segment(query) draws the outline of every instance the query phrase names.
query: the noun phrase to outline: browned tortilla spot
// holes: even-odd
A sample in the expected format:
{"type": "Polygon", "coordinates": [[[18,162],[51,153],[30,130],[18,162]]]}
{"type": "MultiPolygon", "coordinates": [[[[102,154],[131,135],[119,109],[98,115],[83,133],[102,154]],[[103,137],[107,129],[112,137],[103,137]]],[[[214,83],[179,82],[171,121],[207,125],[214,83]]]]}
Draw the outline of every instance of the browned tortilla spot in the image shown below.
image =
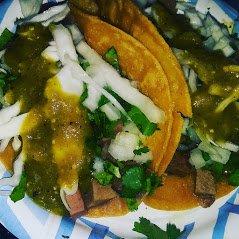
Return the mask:
{"type": "Polygon", "coordinates": [[[107,23],[103,22],[99,18],[85,14],[75,8],[72,8],[72,12],[78,25],[83,33],[88,44],[101,55],[104,55],[107,50],[111,47],[114,46],[118,54],[121,68],[128,78],[138,82],[139,89],[142,93],[150,98],[154,103],[156,105],[164,111],[165,115],[165,122],[159,125],[160,130],[156,131],[152,136],[146,138],[145,144],[149,147],[153,155],[153,168],[156,172],[166,150],[170,136],[172,124],[172,111],[173,105],[171,100],[168,82],[164,72],[161,66],[155,57],[139,42],[129,35],[107,23]]]}

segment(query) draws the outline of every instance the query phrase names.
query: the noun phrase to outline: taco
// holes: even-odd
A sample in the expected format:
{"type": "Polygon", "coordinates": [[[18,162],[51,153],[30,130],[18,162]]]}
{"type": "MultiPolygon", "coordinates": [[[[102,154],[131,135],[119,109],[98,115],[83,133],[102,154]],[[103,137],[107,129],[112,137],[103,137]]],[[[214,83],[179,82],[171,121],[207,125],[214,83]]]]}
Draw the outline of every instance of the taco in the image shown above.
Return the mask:
{"type": "Polygon", "coordinates": [[[71,28],[67,28],[61,24],[46,27],[36,24],[24,24],[19,27],[14,39],[8,46],[4,55],[4,62],[8,67],[10,73],[16,75],[16,79],[6,91],[4,98],[9,105],[0,111],[0,129],[3,151],[0,156],[6,157],[9,162],[16,156],[12,166],[13,173],[12,177],[0,179],[0,186],[8,185],[15,187],[10,196],[15,201],[20,200],[24,195],[25,191],[33,200],[45,208],[58,214],[69,214],[73,217],[82,214],[96,217],[103,216],[118,216],[126,213],[130,210],[135,210],[144,196],[153,193],[156,188],[160,186],[161,180],[156,173],[167,147],[171,132],[173,116],[173,104],[166,75],[158,61],[147,48],[130,35],[96,17],[79,12],[80,21],[77,21],[84,36],[76,39],[72,37],[71,28]],[[9,144],[15,155],[10,154],[5,146],[9,144]]]}
{"type": "Polygon", "coordinates": [[[170,89],[171,97],[174,105],[173,122],[173,126],[171,135],[167,150],[164,154],[164,156],[159,165],[158,172],[160,174],[164,173],[172,158],[175,152],[180,140],[183,118],[182,116],[187,117],[192,117],[191,101],[186,82],[183,73],[179,64],[171,49],[160,34],[154,25],[146,16],[142,14],[138,7],[134,3],[129,0],[124,1],[118,0],[106,1],[102,0],[92,1],[77,1],[74,0],[69,2],[72,3],[72,9],[73,15],[77,16],[77,7],[89,13],[97,15],[102,19],[119,28],[131,35],[145,46],[155,57],[161,65],[167,77],[170,89]],[[86,2],[88,7],[86,8],[86,2]]]}
{"type": "MultiPolygon", "coordinates": [[[[226,150],[238,151],[237,145],[229,144],[229,148],[224,144],[216,143],[211,139],[205,140],[203,124],[205,123],[206,119],[201,120],[202,113],[200,109],[194,112],[196,116],[189,124],[185,126],[185,122],[189,122],[188,119],[184,121],[183,117],[192,117],[191,98],[192,97],[195,107],[202,98],[198,96],[198,102],[194,97],[192,88],[191,96],[190,98],[189,92],[184,75],[178,62],[171,49],[159,33],[157,29],[154,25],[139,9],[132,1],[127,0],[125,1],[115,0],[109,1],[99,0],[97,1],[70,1],[73,14],[77,22],[80,24],[82,16],[80,12],[77,8],[86,13],[97,16],[103,20],[121,29],[143,44],[155,57],[161,65],[167,77],[169,84],[170,92],[173,103],[173,120],[170,139],[163,157],[159,164],[158,172],[160,176],[166,171],[167,176],[164,179],[164,186],[159,188],[153,196],[145,199],[146,203],[156,208],[170,210],[179,210],[191,208],[199,204],[205,207],[209,206],[215,201],[215,196],[219,197],[231,191],[233,187],[228,185],[223,175],[221,175],[221,179],[215,184],[218,179],[215,174],[219,168],[215,169],[215,167],[220,167],[221,173],[223,172],[223,163],[228,161],[230,152],[226,150]],[[205,166],[203,171],[197,170],[187,170],[191,167],[185,160],[190,156],[190,160],[201,157],[200,154],[208,153],[211,144],[220,145],[223,149],[214,147],[214,150],[223,151],[223,162],[220,166],[208,161],[214,166],[205,166]],[[188,136],[180,138],[183,131],[187,128],[186,133],[191,131],[193,122],[197,122],[195,128],[199,127],[196,134],[200,137],[193,140],[193,144],[192,149],[187,149],[185,153],[181,153],[181,148],[185,147],[184,141],[188,136]],[[207,184],[208,191],[201,190],[200,186],[207,184]],[[95,6],[93,11],[89,12],[91,3],[95,6]],[[206,141],[206,148],[201,149],[201,145],[206,141]],[[88,10],[84,8],[84,2],[88,3],[88,10]],[[177,203],[171,195],[177,195],[177,203]],[[191,150],[199,145],[199,149],[191,150]],[[179,152],[175,152],[177,148],[179,152]]],[[[151,14],[160,30],[171,45],[182,49],[191,50],[190,57],[187,62],[187,53],[183,54],[180,50],[176,51],[176,55],[180,60],[184,68],[188,64],[202,77],[202,81],[207,81],[207,77],[211,77],[209,71],[218,72],[218,76],[227,63],[229,66],[232,62],[224,61],[221,56],[212,56],[205,50],[194,51],[190,49],[194,47],[198,48],[202,47],[202,37],[185,21],[174,19],[174,15],[161,5],[156,3],[151,6],[151,14]],[[212,63],[217,58],[222,66],[220,69],[216,66],[211,70],[212,63]],[[170,29],[174,33],[175,37],[170,35],[170,29]],[[202,55],[207,55],[210,57],[204,59],[202,55]],[[208,67],[204,66],[207,61],[208,67]]],[[[212,121],[218,121],[217,116],[210,116],[212,121]]],[[[234,131],[234,135],[237,128],[232,125],[230,130],[234,131]]],[[[210,122],[209,124],[215,127],[215,123],[210,122]]],[[[224,75],[220,77],[226,78],[231,77],[224,75]]]]}

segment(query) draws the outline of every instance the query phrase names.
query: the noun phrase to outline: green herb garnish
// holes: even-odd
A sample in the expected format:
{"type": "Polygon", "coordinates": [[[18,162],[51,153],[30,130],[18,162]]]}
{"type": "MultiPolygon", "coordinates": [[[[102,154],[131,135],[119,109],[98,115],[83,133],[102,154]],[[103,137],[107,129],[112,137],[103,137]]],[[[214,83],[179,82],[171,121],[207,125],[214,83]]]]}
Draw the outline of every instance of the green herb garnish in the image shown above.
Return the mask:
{"type": "Polygon", "coordinates": [[[23,172],[21,176],[21,178],[18,186],[15,187],[12,192],[10,196],[11,200],[14,202],[16,202],[24,198],[26,190],[27,178],[26,174],[23,172]]]}
{"type": "Polygon", "coordinates": [[[127,204],[129,210],[132,211],[136,211],[138,209],[139,203],[135,198],[125,198],[125,200],[127,204]]]}
{"type": "Polygon", "coordinates": [[[121,70],[118,58],[118,55],[116,49],[113,47],[112,47],[106,52],[104,57],[107,62],[111,65],[120,73],[121,73],[121,70]]]}
{"type": "Polygon", "coordinates": [[[5,49],[10,41],[13,39],[14,35],[14,33],[13,33],[6,28],[5,28],[0,37],[0,51],[5,49]]]}
{"type": "Polygon", "coordinates": [[[88,96],[88,90],[87,85],[84,81],[83,86],[83,92],[81,96],[80,97],[80,102],[84,102],[85,100],[88,96]]]}
{"type": "Polygon", "coordinates": [[[149,152],[149,148],[145,146],[144,147],[137,149],[133,151],[135,155],[139,155],[149,152]]]}
{"type": "Polygon", "coordinates": [[[105,162],[104,164],[104,168],[106,172],[110,173],[116,177],[119,178],[121,178],[121,173],[120,175],[119,167],[115,166],[113,163],[109,162],[105,162]]]}
{"type": "Polygon", "coordinates": [[[132,120],[137,126],[143,135],[148,136],[152,135],[157,129],[157,124],[150,122],[143,112],[138,108],[134,106],[132,106],[131,110],[128,112],[127,112],[129,116],[132,120]]]}
{"type": "Polygon", "coordinates": [[[114,176],[108,173],[103,171],[103,172],[96,173],[95,172],[94,177],[101,185],[106,186],[111,184],[113,177],[114,176]]]}
{"type": "Polygon", "coordinates": [[[80,63],[81,68],[82,67],[85,72],[89,66],[90,68],[90,63],[86,60],[81,60],[80,63]]]}
{"type": "Polygon", "coordinates": [[[134,166],[134,167],[129,168],[122,177],[122,183],[123,187],[122,196],[126,198],[133,198],[137,197],[138,194],[144,190],[144,185],[145,173],[142,167],[138,166],[134,166]]]}
{"type": "Polygon", "coordinates": [[[173,224],[167,224],[167,228],[166,231],[162,230],[161,228],[154,224],[149,221],[148,219],[141,217],[139,220],[139,222],[135,222],[134,225],[133,231],[135,231],[141,233],[147,237],[149,239],[175,239],[179,238],[182,234],[183,232],[179,229],[173,224]]]}

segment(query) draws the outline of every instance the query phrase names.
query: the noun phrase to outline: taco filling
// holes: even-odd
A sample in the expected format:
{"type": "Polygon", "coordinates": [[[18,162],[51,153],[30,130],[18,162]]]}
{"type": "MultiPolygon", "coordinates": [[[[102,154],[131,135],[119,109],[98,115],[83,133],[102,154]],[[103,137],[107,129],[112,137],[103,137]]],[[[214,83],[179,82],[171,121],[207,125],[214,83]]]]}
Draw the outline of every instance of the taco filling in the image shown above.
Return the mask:
{"type": "Polygon", "coordinates": [[[206,49],[209,36],[202,35],[203,22],[209,21],[205,15],[201,23],[192,27],[184,16],[179,17],[157,2],[147,9],[148,17],[130,0],[94,1],[86,1],[69,1],[69,6],[65,3],[52,7],[33,16],[17,20],[18,27],[15,35],[6,28],[0,37],[1,60],[0,65],[0,160],[12,175],[0,179],[0,194],[11,198],[15,202],[19,201],[27,194],[35,202],[48,210],[57,214],[75,217],[82,214],[96,217],[105,216],[118,216],[137,209],[141,202],[158,209],[181,210],[198,206],[208,207],[219,197],[228,193],[239,184],[238,163],[238,104],[239,94],[237,61],[228,55],[233,53],[227,45],[220,49],[216,46],[206,49]]]}

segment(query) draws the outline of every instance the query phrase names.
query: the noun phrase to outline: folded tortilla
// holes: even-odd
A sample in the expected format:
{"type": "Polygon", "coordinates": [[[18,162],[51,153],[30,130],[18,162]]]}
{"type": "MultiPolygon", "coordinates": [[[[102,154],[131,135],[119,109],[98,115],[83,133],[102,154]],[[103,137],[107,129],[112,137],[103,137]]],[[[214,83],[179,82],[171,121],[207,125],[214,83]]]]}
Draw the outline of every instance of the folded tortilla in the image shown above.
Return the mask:
{"type": "Polygon", "coordinates": [[[160,163],[167,148],[171,132],[173,116],[172,115],[173,105],[170,94],[168,81],[164,72],[161,66],[155,57],[149,52],[147,48],[131,36],[117,28],[101,20],[97,17],[85,14],[78,9],[73,7],[72,12],[76,22],[83,33],[86,41],[99,54],[103,56],[107,50],[113,46],[117,51],[121,68],[128,79],[138,82],[138,87],[141,92],[150,98],[158,107],[164,111],[165,115],[165,120],[163,124],[158,125],[159,129],[153,135],[146,138],[144,143],[149,147],[153,155],[153,161],[152,166],[153,170],[157,171],[160,163]]]}
{"type": "MultiPolygon", "coordinates": [[[[174,113],[169,143],[163,157],[157,165],[159,175],[163,174],[172,159],[180,141],[181,132],[183,124],[183,119],[181,114],[187,117],[192,117],[192,112],[191,101],[187,85],[183,73],[179,64],[171,49],[157,30],[153,23],[145,16],[141,12],[136,5],[129,0],[107,0],[83,1],[71,0],[73,13],[75,9],[74,5],[91,14],[97,15],[111,24],[121,29],[132,36],[144,45],[158,61],[161,65],[166,75],[169,84],[170,92],[174,107],[173,111],[174,113]],[[84,2],[87,2],[87,9],[85,6],[84,2]]],[[[157,96],[161,98],[161,95],[157,96]]]]}

